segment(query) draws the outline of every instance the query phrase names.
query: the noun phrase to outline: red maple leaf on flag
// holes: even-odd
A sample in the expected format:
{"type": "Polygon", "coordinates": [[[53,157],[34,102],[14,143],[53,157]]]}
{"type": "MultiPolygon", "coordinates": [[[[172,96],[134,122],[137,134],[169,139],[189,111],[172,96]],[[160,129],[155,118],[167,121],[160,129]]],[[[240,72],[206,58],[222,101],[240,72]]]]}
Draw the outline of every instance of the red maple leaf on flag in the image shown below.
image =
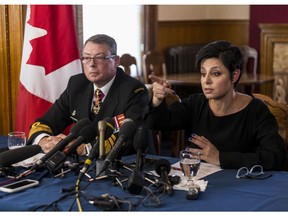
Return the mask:
{"type": "Polygon", "coordinates": [[[47,8],[47,5],[37,5],[37,10],[36,7],[31,6],[31,15],[34,15],[29,19],[28,23],[34,27],[44,29],[47,31],[47,34],[41,37],[31,40],[30,43],[32,47],[32,51],[27,63],[32,65],[43,66],[45,69],[45,75],[51,73],[57,69],[79,58],[79,54],[78,47],[74,46],[77,51],[71,53],[71,44],[73,44],[75,40],[77,41],[76,35],[67,35],[67,32],[71,32],[75,29],[74,22],[68,21],[64,18],[70,19],[69,11],[64,8],[66,6],[56,5],[49,5],[47,8]],[[43,20],[50,20],[48,22],[43,22],[43,20]],[[67,23],[71,23],[71,25],[67,25],[67,23]],[[57,46],[61,43],[61,47],[57,46]],[[47,19],[47,16],[52,16],[50,17],[47,19]],[[63,10],[60,10],[62,6],[63,10]]]}
{"type": "Polygon", "coordinates": [[[16,123],[15,128],[20,131],[24,131],[28,135],[31,124],[48,110],[64,90],[71,76],[82,72],[82,68],[79,56],[79,52],[77,40],[76,28],[73,5],[28,5],[27,9],[23,47],[20,77],[17,100],[16,123]]]}

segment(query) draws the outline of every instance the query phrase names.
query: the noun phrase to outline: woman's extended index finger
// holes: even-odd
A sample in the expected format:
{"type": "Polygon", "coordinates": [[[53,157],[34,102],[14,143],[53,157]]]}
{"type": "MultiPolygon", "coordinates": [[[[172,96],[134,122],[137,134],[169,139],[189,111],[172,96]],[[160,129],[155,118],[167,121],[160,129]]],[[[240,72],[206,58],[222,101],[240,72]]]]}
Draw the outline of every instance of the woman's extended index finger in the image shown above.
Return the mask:
{"type": "Polygon", "coordinates": [[[154,75],[149,75],[149,79],[153,82],[151,83],[156,82],[160,84],[163,84],[164,80],[159,77],[158,77],[154,75]]]}

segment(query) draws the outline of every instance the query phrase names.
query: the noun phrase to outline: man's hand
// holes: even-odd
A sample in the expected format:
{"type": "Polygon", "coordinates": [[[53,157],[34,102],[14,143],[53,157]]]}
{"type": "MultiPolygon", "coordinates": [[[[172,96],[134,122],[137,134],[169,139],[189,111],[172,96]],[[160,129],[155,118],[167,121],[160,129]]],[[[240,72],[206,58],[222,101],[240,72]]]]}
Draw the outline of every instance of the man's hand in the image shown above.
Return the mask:
{"type": "Polygon", "coordinates": [[[44,137],[40,140],[38,144],[42,149],[45,154],[49,152],[55,145],[66,137],[66,135],[62,134],[60,134],[56,136],[48,136],[44,137]]]}

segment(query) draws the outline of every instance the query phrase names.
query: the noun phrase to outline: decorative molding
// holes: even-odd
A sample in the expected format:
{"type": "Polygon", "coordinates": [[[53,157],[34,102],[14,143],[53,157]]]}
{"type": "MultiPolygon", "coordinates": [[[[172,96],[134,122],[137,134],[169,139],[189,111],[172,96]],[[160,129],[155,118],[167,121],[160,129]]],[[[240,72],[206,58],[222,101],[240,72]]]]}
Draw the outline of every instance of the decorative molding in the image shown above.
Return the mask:
{"type": "Polygon", "coordinates": [[[261,87],[261,92],[268,95],[272,96],[276,101],[287,103],[288,97],[287,99],[288,92],[287,88],[288,84],[287,80],[288,72],[286,69],[283,71],[278,71],[283,67],[278,64],[283,62],[283,57],[282,52],[288,44],[288,24],[258,24],[261,30],[260,57],[260,69],[262,74],[271,75],[275,75],[275,80],[274,84],[268,85],[261,87]],[[281,52],[281,55],[278,54],[281,52]]]}

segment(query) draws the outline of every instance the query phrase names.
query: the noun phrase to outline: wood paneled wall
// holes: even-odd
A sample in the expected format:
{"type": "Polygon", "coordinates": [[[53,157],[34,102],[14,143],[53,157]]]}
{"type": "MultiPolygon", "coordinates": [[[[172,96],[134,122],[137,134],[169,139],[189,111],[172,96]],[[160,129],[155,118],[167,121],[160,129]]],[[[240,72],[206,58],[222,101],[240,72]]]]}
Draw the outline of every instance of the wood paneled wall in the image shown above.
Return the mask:
{"type": "Polygon", "coordinates": [[[13,123],[15,119],[15,115],[17,100],[18,85],[19,79],[21,60],[23,37],[23,29],[25,12],[24,11],[24,6],[18,5],[0,5],[0,90],[0,135],[6,135],[9,131],[13,130],[13,123]]]}
{"type": "MultiPolygon", "coordinates": [[[[260,51],[261,51],[260,62],[261,73],[268,75],[275,75],[275,80],[274,85],[279,85],[273,87],[273,83],[261,87],[262,92],[266,94],[275,99],[282,95],[285,97],[285,104],[288,98],[287,95],[288,91],[287,86],[287,76],[288,74],[285,68],[283,71],[274,71],[275,56],[275,47],[277,44],[288,45],[288,24],[274,24],[264,23],[258,25],[261,30],[260,51]],[[274,87],[274,92],[272,91],[274,87]],[[282,91],[277,91],[280,89],[282,91]]],[[[279,58],[286,62],[285,53],[282,53],[282,57],[279,58]]],[[[283,103],[284,101],[280,101],[283,103]]]]}
{"type": "Polygon", "coordinates": [[[249,20],[202,20],[198,21],[164,21],[158,22],[157,43],[157,50],[164,51],[168,46],[180,44],[198,44],[196,43],[205,44],[217,40],[228,40],[238,45],[247,45],[249,36],[249,20]]]}

